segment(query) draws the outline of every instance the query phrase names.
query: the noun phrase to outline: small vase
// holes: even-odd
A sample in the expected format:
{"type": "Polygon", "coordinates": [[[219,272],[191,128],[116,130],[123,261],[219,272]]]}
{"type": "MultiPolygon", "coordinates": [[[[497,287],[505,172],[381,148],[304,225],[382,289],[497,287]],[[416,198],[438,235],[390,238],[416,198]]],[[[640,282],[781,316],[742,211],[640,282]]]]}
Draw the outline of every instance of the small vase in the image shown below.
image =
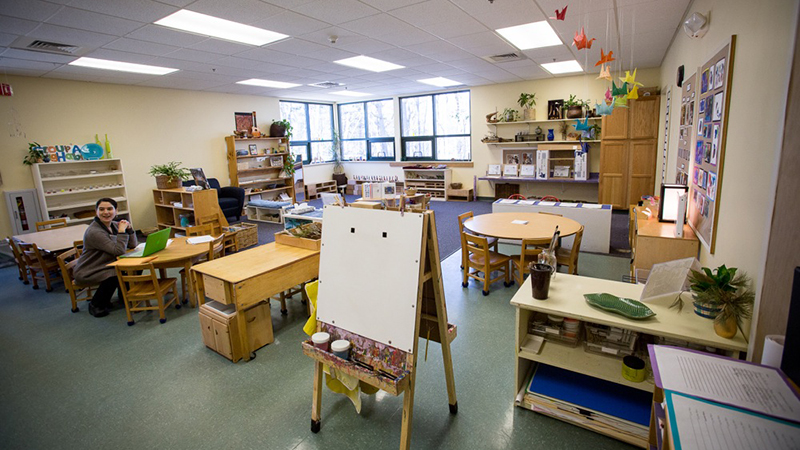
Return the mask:
{"type": "Polygon", "coordinates": [[[554,139],[554,129],[548,129],[547,140],[549,141],[553,141],[554,139]]]}
{"type": "Polygon", "coordinates": [[[693,300],[694,312],[699,316],[709,319],[715,319],[720,312],[720,308],[707,303],[703,303],[699,302],[695,299],[693,300]]]}
{"type": "Polygon", "coordinates": [[[731,316],[727,320],[723,321],[717,320],[714,321],[714,329],[717,335],[724,338],[731,339],[737,334],[737,322],[735,318],[731,316]]]}

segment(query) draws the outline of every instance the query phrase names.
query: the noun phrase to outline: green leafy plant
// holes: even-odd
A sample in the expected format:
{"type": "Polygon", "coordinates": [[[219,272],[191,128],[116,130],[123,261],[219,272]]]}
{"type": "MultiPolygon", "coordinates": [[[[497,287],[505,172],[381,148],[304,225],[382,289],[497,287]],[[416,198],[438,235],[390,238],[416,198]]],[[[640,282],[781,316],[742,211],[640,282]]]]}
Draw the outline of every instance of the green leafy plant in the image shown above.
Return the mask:
{"type": "Polygon", "coordinates": [[[44,159],[46,155],[44,151],[41,149],[41,145],[37,142],[32,142],[34,143],[29,143],[28,153],[23,160],[23,164],[28,165],[32,165],[44,159]]]}
{"type": "Polygon", "coordinates": [[[292,126],[288,120],[282,119],[284,120],[273,120],[273,125],[275,124],[279,124],[285,128],[285,137],[290,138],[291,138],[292,134],[293,127],[292,126]]]}
{"type": "Polygon", "coordinates": [[[290,154],[285,158],[285,163],[283,167],[283,171],[284,171],[287,177],[293,177],[295,170],[294,162],[292,159],[292,155],[290,154]]]}
{"type": "Polygon", "coordinates": [[[342,156],[341,141],[338,133],[335,130],[333,133],[333,149],[334,163],[333,174],[344,174],[344,167],[342,163],[342,156]]]}
{"type": "Polygon", "coordinates": [[[536,98],[535,100],[536,94],[534,93],[521,93],[518,102],[519,106],[524,109],[529,109],[536,105],[536,98]]]}
{"type": "Polygon", "coordinates": [[[569,107],[578,106],[583,107],[587,104],[586,103],[585,101],[576,97],[576,95],[571,94],[569,99],[565,101],[563,107],[564,109],[568,109],[569,107]]]}
{"type": "Polygon", "coordinates": [[[754,292],[750,289],[750,278],[744,273],[737,273],[737,268],[728,268],[724,264],[713,271],[705,266],[701,271],[692,270],[689,277],[690,285],[690,290],[698,303],[704,303],[714,308],[718,308],[720,311],[715,320],[716,323],[725,323],[734,318],[737,325],[741,329],[742,321],[751,317],[755,296],[754,292]]]}
{"type": "Polygon", "coordinates": [[[518,115],[519,117],[519,113],[517,110],[510,108],[505,108],[501,116],[501,121],[504,122],[512,122],[517,121],[518,115]]]}
{"type": "Polygon", "coordinates": [[[187,180],[192,174],[186,169],[179,166],[183,163],[172,161],[162,165],[152,165],[148,173],[154,177],[161,175],[169,177],[169,181],[180,180],[187,180]]]}

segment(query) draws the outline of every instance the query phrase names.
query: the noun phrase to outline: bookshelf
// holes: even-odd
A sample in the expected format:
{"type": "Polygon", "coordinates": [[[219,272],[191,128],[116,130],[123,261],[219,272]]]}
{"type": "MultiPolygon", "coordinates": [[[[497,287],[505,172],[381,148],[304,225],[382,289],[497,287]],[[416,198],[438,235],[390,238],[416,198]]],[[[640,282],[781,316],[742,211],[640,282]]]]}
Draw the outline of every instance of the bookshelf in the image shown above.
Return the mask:
{"type": "Polygon", "coordinates": [[[451,182],[451,176],[452,170],[447,168],[417,168],[413,169],[404,169],[404,185],[406,189],[411,188],[415,188],[418,193],[426,194],[430,194],[432,200],[436,200],[443,201],[447,200],[447,190],[451,182]]]}
{"type": "Polygon", "coordinates": [[[282,193],[288,194],[294,204],[296,200],[294,178],[290,176],[281,176],[285,164],[290,158],[288,137],[239,138],[232,136],[225,137],[230,182],[231,186],[242,187],[245,191],[245,205],[252,199],[277,200],[282,193]]]}
{"type": "Polygon", "coordinates": [[[212,189],[189,191],[184,188],[177,188],[173,189],[153,189],[153,195],[157,224],[160,230],[168,227],[184,232],[187,226],[194,226],[197,217],[205,217],[215,214],[219,215],[222,227],[229,226],[219,207],[216,189],[212,189]],[[182,225],[181,218],[186,216],[186,222],[182,225]]]}

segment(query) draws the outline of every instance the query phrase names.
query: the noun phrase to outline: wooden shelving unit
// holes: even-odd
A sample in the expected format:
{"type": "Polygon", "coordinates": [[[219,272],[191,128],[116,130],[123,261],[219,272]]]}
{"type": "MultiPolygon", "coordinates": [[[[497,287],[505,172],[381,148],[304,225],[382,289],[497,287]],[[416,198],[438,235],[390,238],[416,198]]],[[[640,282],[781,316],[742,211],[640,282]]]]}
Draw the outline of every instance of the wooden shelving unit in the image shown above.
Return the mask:
{"type": "Polygon", "coordinates": [[[184,188],[174,189],[153,189],[153,195],[157,224],[159,229],[170,227],[176,230],[185,231],[186,227],[181,225],[181,216],[186,217],[188,226],[193,226],[197,217],[205,217],[218,213],[221,221],[221,226],[227,227],[228,223],[219,207],[217,193],[215,189],[188,191],[184,188]]]}
{"type": "Polygon", "coordinates": [[[296,199],[293,177],[280,177],[286,161],[290,158],[288,137],[239,138],[227,135],[226,140],[230,185],[245,188],[245,205],[252,199],[276,200],[282,192],[291,197],[290,201],[294,203],[296,199]],[[251,154],[251,146],[255,146],[256,154],[251,154]]]}
{"type": "Polygon", "coordinates": [[[304,188],[305,192],[305,200],[312,200],[320,197],[321,193],[337,193],[337,186],[336,181],[330,180],[317,183],[309,183],[305,184],[304,188]]]}
{"type": "Polygon", "coordinates": [[[129,210],[125,179],[121,159],[102,159],[98,160],[88,160],[32,164],[31,169],[40,202],[42,217],[47,218],[67,217],[70,224],[87,223],[94,219],[94,207],[97,200],[102,197],[112,198],[118,202],[117,215],[121,218],[129,218],[129,210]]]}
{"type": "Polygon", "coordinates": [[[451,182],[451,176],[452,170],[447,168],[441,169],[427,168],[421,169],[404,169],[404,184],[405,188],[415,188],[418,193],[430,194],[432,200],[447,201],[447,190],[451,182]]]}

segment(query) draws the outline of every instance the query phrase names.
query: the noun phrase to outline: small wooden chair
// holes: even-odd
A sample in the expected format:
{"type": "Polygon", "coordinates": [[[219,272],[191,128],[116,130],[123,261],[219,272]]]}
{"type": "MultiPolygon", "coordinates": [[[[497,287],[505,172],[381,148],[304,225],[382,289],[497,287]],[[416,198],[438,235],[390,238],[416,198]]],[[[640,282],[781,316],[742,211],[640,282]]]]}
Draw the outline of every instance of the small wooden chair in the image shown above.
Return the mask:
{"type": "MultiPolygon", "coordinates": [[[[207,254],[199,257],[193,261],[193,264],[214,259],[225,255],[225,249],[223,241],[225,236],[224,233],[220,233],[216,238],[208,242],[209,250],[207,254]]],[[[210,222],[205,224],[186,228],[186,237],[212,235],[213,226],[210,222]]],[[[187,298],[186,274],[184,269],[181,269],[179,273],[180,277],[182,298],[187,298]]]]}
{"type": "Polygon", "coordinates": [[[556,252],[557,264],[567,266],[569,274],[577,275],[578,260],[584,227],[582,226],[575,235],[572,247],[570,251],[559,247],[556,252]]]}
{"type": "Polygon", "coordinates": [[[79,312],[78,301],[90,301],[92,297],[92,289],[97,285],[83,285],[75,281],[73,271],[79,257],[79,251],[76,247],[58,255],[57,259],[65,286],[70,296],[71,304],[73,313],[79,312]]]}
{"type": "MultiPolygon", "coordinates": [[[[468,211],[458,216],[458,220],[459,232],[460,234],[465,232],[465,229],[463,223],[468,219],[474,216],[472,211],[468,211]]],[[[490,247],[496,252],[498,249],[498,238],[488,237],[487,238],[490,247]]],[[[462,260],[461,269],[464,269],[466,262],[467,257],[467,253],[462,249],[462,260]]]]}
{"type": "Polygon", "coordinates": [[[217,236],[220,234],[225,234],[224,243],[225,253],[232,253],[236,251],[238,247],[237,239],[235,233],[229,233],[224,231],[219,213],[216,213],[196,218],[196,225],[206,225],[210,224],[212,227],[211,236],[217,236]]]}
{"type": "Polygon", "coordinates": [[[58,263],[56,259],[52,254],[41,251],[35,244],[19,242],[18,245],[33,282],[33,289],[39,289],[38,280],[44,279],[46,287],[46,292],[50,292],[53,290],[51,277],[56,278],[60,275],[58,263]]]}
{"type": "Polygon", "coordinates": [[[522,239],[521,252],[519,256],[513,256],[511,260],[512,266],[512,275],[519,284],[522,285],[529,264],[537,261],[538,256],[542,251],[546,247],[550,244],[550,240],[522,239]]]}
{"type": "Polygon", "coordinates": [[[67,221],[64,217],[50,220],[38,222],[35,223],[36,229],[37,232],[46,230],[51,229],[66,227],[67,225],[67,221]]]}
{"type": "Polygon", "coordinates": [[[484,296],[489,296],[489,285],[503,277],[505,287],[510,287],[513,283],[510,277],[509,267],[510,257],[489,250],[489,245],[486,237],[472,235],[463,231],[461,234],[462,240],[462,251],[469,255],[465,262],[462,286],[468,288],[468,280],[470,277],[483,282],[483,287],[482,292],[484,296]],[[503,274],[491,280],[491,271],[501,271],[503,274]],[[481,272],[483,276],[478,275],[481,272]]]}
{"type": "Polygon", "coordinates": [[[7,237],[5,241],[8,244],[12,251],[13,256],[18,268],[19,274],[19,280],[23,281],[25,285],[29,284],[28,277],[28,270],[26,265],[25,260],[19,248],[19,241],[18,241],[12,237],[7,237]]]}
{"type": "Polygon", "coordinates": [[[76,251],[76,257],[80,257],[82,253],[84,248],[84,244],[83,240],[75,240],[73,243],[73,247],[76,251]]]}
{"type": "Polygon", "coordinates": [[[159,322],[162,324],[166,322],[165,309],[175,302],[178,310],[181,306],[177,292],[177,278],[171,278],[159,279],[156,270],[151,262],[137,264],[120,264],[115,266],[120,288],[125,306],[129,327],[135,324],[132,313],[142,311],[155,310],[159,311],[159,322]],[[165,301],[165,296],[171,289],[172,297],[169,301],[165,301]],[[151,305],[151,300],[156,300],[157,305],[151,305]]]}
{"type": "Polygon", "coordinates": [[[549,212],[540,211],[537,213],[541,214],[550,215],[559,217],[563,217],[563,215],[562,214],[558,214],[549,212]]]}

